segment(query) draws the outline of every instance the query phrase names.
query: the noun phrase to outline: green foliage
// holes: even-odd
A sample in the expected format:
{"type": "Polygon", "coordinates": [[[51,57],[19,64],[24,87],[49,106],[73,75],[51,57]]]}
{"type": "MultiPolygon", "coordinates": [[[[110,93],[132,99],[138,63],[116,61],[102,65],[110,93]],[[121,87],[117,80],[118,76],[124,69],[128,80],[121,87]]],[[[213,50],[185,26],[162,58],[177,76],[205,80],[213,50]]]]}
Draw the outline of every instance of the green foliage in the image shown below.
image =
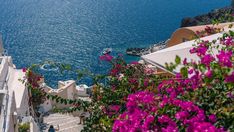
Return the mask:
{"type": "Polygon", "coordinates": [[[29,132],[30,130],[30,123],[22,123],[24,124],[19,124],[18,131],[21,132],[29,132]]]}
{"type": "Polygon", "coordinates": [[[198,89],[192,93],[184,97],[187,99],[191,99],[196,101],[196,104],[205,110],[207,115],[214,114],[218,117],[220,121],[216,124],[216,125],[220,127],[223,126],[226,128],[229,128],[230,130],[234,129],[232,124],[234,124],[234,110],[233,106],[234,104],[233,102],[234,100],[229,97],[228,98],[228,93],[232,88],[228,88],[227,85],[222,82],[218,82],[214,83],[209,83],[209,88],[207,88],[207,86],[198,89]]]}
{"type": "Polygon", "coordinates": [[[177,55],[176,54],[175,62],[177,65],[181,64],[181,58],[177,55]]]}
{"type": "Polygon", "coordinates": [[[185,67],[184,67],[180,69],[180,72],[183,77],[186,78],[188,77],[188,69],[185,67]]]}
{"type": "Polygon", "coordinates": [[[232,15],[232,10],[226,10],[228,11],[224,12],[223,13],[219,18],[215,18],[211,20],[211,21],[213,25],[217,25],[221,23],[229,22],[233,22],[234,21],[234,17],[232,15]]]}

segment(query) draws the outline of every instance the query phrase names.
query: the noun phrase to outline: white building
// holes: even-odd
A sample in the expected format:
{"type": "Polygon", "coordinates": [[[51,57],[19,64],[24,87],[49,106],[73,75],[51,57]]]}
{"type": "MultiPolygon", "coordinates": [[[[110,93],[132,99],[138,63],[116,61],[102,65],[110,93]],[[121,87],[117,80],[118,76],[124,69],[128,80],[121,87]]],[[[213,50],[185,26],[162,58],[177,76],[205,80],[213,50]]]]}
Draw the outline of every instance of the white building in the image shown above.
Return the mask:
{"type": "Polygon", "coordinates": [[[5,56],[3,52],[4,52],[2,40],[0,35],[0,132],[17,132],[18,130],[18,119],[24,117],[29,116],[29,106],[28,101],[29,103],[28,91],[24,84],[20,81],[21,78],[21,80],[25,77],[25,73],[20,69],[16,69],[13,63],[12,62],[12,58],[9,56],[5,56]]]}
{"type": "MultiPolygon", "coordinates": [[[[197,42],[195,41],[197,40],[190,40],[192,41],[187,41],[182,43],[176,44],[167,48],[154,52],[150,54],[145,55],[141,57],[145,62],[152,65],[156,67],[157,71],[162,71],[167,72],[173,75],[174,75],[179,72],[182,66],[183,65],[179,65],[173,72],[168,71],[166,68],[166,63],[171,64],[169,63],[174,63],[175,61],[176,56],[179,56],[183,61],[186,57],[188,62],[195,61],[197,62],[201,60],[200,59],[196,54],[192,54],[190,53],[190,49],[192,49],[197,42]]],[[[206,41],[210,41],[210,42],[219,38],[223,35],[224,32],[228,32],[230,30],[234,31],[234,28],[224,28],[224,31],[220,33],[218,33],[208,36],[199,39],[206,41]]],[[[216,54],[218,53],[217,49],[213,49],[213,53],[216,54]]],[[[216,45],[220,45],[219,47],[221,47],[220,42],[218,41],[217,40],[216,45]]]]}
{"type": "MultiPolygon", "coordinates": [[[[45,84],[43,80],[42,79],[41,86],[45,91],[46,92],[52,95],[57,95],[65,99],[70,99],[72,100],[77,99],[81,99],[86,101],[90,101],[90,98],[89,98],[91,91],[92,87],[88,87],[88,86],[84,84],[78,85],[76,85],[76,81],[74,80],[60,81],[58,82],[58,86],[56,89],[52,88],[45,84]]],[[[53,107],[60,108],[65,108],[70,106],[72,105],[67,104],[67,105],[59,103],[50,99],[49,100],[47,99],[42,105],[41,103],[41,107],[43,111],[43,112],[47,112],[51,110],[52,110],[53,107]]]]}

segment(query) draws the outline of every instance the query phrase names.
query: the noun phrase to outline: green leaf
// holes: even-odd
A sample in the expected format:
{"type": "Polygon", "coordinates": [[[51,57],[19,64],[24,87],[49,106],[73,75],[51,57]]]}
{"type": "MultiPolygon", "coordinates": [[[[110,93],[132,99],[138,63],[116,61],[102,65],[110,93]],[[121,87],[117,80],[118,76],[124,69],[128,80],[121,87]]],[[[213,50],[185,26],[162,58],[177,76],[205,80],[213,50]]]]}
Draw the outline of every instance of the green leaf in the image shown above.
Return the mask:
{"type": "Polygon", "coordinates": [[[229,31],[230,35],[233,36],[234,36],[234,32],[230,30],[229,31]]]}
{"type": "Polygon", "coordinates": [[[60,99],[60,100],[61,105],[64,101],[64,99],[60,99]]]}
{"type": "Polygon", "coordinates": [[[69,104],[72,104],[74,101],[73,100],[69,100],[69,104]]]}
{"type": "Polygon", "coordinates": [[[60,99],[60,97],[56,98],[56,103],[59,103],[60,99]]]}
{"type": "Polygon", "coordinates": [[[67,106],[67,102],[68,103],[66,99],[64,101],[65,106],[66,104],[67,106]]]}
{"type": "Polygon", "coordinates": [[[48,98],[46,99],[50,99],[51,96],[49,95],[45,96],[48,98]]]}
{"type": "Polygon", "coordinates": [[[204,73],[206,70],[206,66],[203,64],[201,64],[198,66],[200,71],[204,73]]]}
{"type": "Polygon", "coordinates": [[[181,68],[180,72],[183,77],[188,77],[188,69],[186,67],[182,67],[184,68],[181,68]]]}
{"type": "Polygon", "coordinates": [[[57,95],[54,95],[56,96],[50,95],[52,96],[52,100],[55,100],[57,97],[57,95]]]}
{"type": "Polygon", "coordinates": [[[181,64],[181,58],[177,55],[176,54],[175,63],[178,64],[176,65],[181,64]]]}

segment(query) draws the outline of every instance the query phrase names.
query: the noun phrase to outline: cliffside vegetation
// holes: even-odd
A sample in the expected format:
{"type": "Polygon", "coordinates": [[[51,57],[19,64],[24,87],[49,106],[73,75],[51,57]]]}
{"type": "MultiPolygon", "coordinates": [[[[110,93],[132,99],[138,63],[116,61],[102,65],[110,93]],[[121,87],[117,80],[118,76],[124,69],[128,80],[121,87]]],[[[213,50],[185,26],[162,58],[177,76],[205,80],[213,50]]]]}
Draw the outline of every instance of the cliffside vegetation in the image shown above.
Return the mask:
{"type": "Polygon", "coordinates": [[[197,26],[200,25],[214,24],[218,22],[222,23],[227,22],[232,22],[234,21],[233,17],[234,11],[234,1],[232,0],[231,5],[231,6],[226,7],[218,9],[213,10],[206,14],[200,15],[193,17],[187,17],[182,19],[181,23],[181,27],[197,26]]]}

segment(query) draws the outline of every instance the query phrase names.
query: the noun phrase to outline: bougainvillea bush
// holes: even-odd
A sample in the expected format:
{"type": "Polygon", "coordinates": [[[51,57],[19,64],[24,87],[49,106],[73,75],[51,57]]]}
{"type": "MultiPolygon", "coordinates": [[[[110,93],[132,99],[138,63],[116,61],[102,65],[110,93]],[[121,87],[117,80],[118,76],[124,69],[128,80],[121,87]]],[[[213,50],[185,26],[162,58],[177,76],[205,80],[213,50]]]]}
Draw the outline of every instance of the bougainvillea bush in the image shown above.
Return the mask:
{"type": "Polygon", "coordinates": [[[213,132],[226,131],[230,131],[234,130],[234,64],[234,40],[233,42],[234,32],[230,31],[223,34],[223,36],[211,42],[207,41],[198,40],[196,45],[190,51],[191,54],[195,54],[200,58],[200,62],[188,62],[186,58],[183,60],[177,56],[174,64],[168,65],[168,69],[172,70],[177,66],[182,64],[181,72],[177,73],[174,78],[163,78],[155,74],[144,65],[136,63],[126,64],[120,57],[114,58],[108,55],[103,56],[100,58],[104,61],[109,61],[113,66],[108,75],[109,82],[107,86],[97,85],[94,92],[94,102],[92,118],[87,119],[86,124],[85,131],[91,131],[95,130],[120,132],[153,131],[173,132],[181,131],[185,131],[189,132],[194,131],[200,132],[201,131],[213,132]]]}
{"type": "Polygon", "coordinates": [[[176,73],[174,77],[164,77],[155,74],[155,71],[145,65],[134,62],[127,64],[120,55],[113,57],[107,54],[99,58],[105,63],[109,63],[113,65],[106,76],[99,75],[95,77],[91,103],[79,101],[68,100],[57,97],[51,97],[51,94],[46,97],[61,100],[60,102],[69,102],[74,105],[72,110],[79,110],[80,106],[89,111],[91,115],[85,122],[83,131],[102,131],[125,132],[175,132],[179,131],[194,132],[213,132],[234,131],[234,32],[230,31],[225,33],[216,40],[208,41],[197,40],[195,45],[190,51],[191,54],[196,54],[201,60],[197,62],[193,61],[188,61],[188,59],[177,56],[174,63],[166,65],[169,71],[173,71],[179,65],[181,68],[180,72],[176,73]],[[105,83],[102,82],[106,79],[105,83]]]}

